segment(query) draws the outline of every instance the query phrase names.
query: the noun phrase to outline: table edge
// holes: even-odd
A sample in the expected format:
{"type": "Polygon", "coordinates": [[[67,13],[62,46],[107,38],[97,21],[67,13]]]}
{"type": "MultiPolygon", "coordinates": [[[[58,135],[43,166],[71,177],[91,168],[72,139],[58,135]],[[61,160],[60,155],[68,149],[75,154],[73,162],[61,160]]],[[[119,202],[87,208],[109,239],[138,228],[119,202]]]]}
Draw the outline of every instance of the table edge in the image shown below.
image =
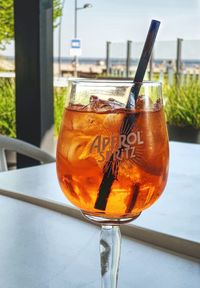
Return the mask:
{"type": "MultiPolygon", "coordinates": [[[[198,259],[200,259],[200,243],[161,232],[131,224],[121,225],[121,230],[122,234],[127,236],[165,249],[191,257],[198,259]]],[[[4,196],[18,200],[30,203],[34,205],[54,211],[80,220],[92,224],[92,223],[88,221],[76,207],[72,206],[48,199],[36,197],[24,194],[3,189],[0,189],[0,195],[4,196]]]]}

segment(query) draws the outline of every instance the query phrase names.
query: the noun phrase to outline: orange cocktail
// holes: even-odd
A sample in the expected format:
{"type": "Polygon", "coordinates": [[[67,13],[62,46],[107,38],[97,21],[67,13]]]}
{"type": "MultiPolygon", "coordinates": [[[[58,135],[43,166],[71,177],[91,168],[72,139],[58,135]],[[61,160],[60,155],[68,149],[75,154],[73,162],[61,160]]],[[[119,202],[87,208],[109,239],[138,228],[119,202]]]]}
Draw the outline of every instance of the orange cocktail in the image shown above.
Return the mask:
{"type": "Polygon", "coordinates": [[[133,110],[129,111],[123,108],[118,108],[104,111],[90,108],[85,109],[84,105],[71,104],[65,110],[58,143],[57,154],[57,171],[59,182],[64,193],[69,200],[86,214],[110,218],[134,217],[140,213],[155,202],[162,192],[166,184],[168,169],[168,139],[162,105],[158,100],[151,109],[144,109],[145,105],[144,100],[138,100],[138,104],[133,110]],[[99,209],[95,207],[101,182],[109,161],[112,156],[112,169],[116,169],[115,178],[108,196],[105,209],[99,209]],[[123,132],[119,130],[126,116],[131,114],[136,117],[135,123],[128,133],[125,128],[123,132]]]}

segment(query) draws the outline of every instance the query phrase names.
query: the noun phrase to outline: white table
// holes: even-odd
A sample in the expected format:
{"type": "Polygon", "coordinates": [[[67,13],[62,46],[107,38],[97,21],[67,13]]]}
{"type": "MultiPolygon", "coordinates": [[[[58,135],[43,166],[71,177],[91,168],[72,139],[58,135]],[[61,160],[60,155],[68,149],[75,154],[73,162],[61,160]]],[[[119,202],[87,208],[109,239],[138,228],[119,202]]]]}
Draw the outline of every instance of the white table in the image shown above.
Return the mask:
{"type": "MultiPolygon", "coordinates": [[[[36,167],[0,173],[0,217],[1,221],[0,230],[0,287],[5,288],[75,288],[83,287],[92,288],[100,287],[100,276],[98,242],[99,238],[99,227],[80,220],[82,216],[65,198],[61,192],[57,182],[55,171],[55,163],[36,167]]],[[[200,230],[199,223],[200,191],[199,187],[200,179],[200,145],[170,143],[171,160],[169,180],[166,190],[158,202],[145,212],[132,224],[122,227],[123,236],[119,283],[119,288],[142,288],[147,287],[158,288],[198,288],[200,281],[200,230]]]]}

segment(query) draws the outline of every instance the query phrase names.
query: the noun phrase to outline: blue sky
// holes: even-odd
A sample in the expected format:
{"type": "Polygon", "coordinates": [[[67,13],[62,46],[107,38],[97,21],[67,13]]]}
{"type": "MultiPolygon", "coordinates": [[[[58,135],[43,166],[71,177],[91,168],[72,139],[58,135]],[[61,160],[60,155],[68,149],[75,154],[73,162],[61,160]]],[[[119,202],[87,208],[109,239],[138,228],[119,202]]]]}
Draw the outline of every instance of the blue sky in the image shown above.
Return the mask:
{"type": "MultiPolygon", "coordinates": [[[[174,40],[178,37],[186,39],[200,39],[200,0],[117,0],[78,0],[78,6],[81,7],[86,3],[91,3],[94,7],[78,11],[78,36],[82,42],[82,57],[105,57],[105,42],[109,40],[113,42],[122,42],[128,40],[137,41],[144,41],[151,19],[156,19],[161,21],[161,26],[159,32],[157,41],[174,40]]],[[[62,56],[69,56],[70,39],[72,39],[74,34],[74,0],[65,0],[65,3],[62,24],[62,56]]],[[[58,28],[54,32],[54,56],[58,55],[58,28]]],[[[12,44],[4,54],[11,55],[13,54],[12,44]]]]}

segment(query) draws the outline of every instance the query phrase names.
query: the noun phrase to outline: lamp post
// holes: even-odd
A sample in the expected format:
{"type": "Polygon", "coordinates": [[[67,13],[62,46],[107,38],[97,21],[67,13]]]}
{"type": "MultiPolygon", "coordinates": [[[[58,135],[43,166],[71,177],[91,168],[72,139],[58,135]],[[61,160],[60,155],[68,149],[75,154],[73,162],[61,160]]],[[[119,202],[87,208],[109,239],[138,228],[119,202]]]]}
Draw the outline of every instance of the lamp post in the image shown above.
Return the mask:
{"type": "MultiPolygon", "coordinates": [[[[61,15],[60,18],[59,26],[58,37],[58,65],[59,75],[61,78],[61,33],[62,23],[62,19],[63,15],[61,15]]],[[[64,10],[65,0],[63,0],[62,3],[62,11],[64,10]]]]}
{"type": "MultiPolygon", "coordinates": [[[[86,9],[88,8],[92,8],[92,4],[88,3],[85,4],[81,7],[77,7],[77,0],[75,0],[75,8],[74,13],[75,11],[74,18],[74,39],[77,39],[77,14],[78,10],[86,9]]],[[[77,77],[77,70],[78,58],[76,55],[74,58],[75,65],[74,76],[77,77]]]]}

